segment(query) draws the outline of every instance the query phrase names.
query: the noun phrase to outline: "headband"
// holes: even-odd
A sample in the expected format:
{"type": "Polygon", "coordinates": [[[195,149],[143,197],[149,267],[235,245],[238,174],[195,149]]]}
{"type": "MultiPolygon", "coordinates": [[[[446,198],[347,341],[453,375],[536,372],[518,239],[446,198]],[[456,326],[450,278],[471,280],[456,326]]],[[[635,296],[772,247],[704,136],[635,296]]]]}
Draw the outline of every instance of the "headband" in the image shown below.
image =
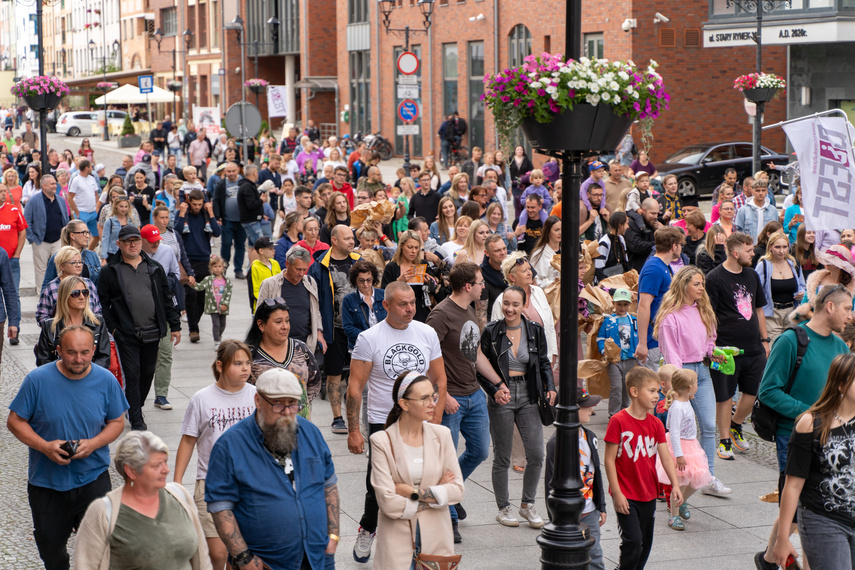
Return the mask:
{"type": "Polygon", "coordinates": [[[411,384],[416,380],[422,377],[423,375],[412,371],[407,373],[407,374],[402,381],[398,389],[398,399],[402,398],[410,384],[411,384]]]}

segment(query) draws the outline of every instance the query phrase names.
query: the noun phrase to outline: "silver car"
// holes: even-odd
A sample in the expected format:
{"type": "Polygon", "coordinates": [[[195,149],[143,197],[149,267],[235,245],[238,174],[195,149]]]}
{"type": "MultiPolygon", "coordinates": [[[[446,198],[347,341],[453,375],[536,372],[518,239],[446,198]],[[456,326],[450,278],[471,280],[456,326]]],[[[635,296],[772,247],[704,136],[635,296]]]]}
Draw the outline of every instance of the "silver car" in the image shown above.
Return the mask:
{"type": "MultiPolygon", "coordinates": [[[[82,112],[75,112],[63,113],[57,122],[57,133],[75,137],[81,135],[88,136],[92,134],[92,125],[98,125],[98,121],[103,115],[104,111],[82,112]]],[[[122,125],[126,115],[126,111],[111,110],[107,111],[108,120],[110,125],[122,125]]]]}

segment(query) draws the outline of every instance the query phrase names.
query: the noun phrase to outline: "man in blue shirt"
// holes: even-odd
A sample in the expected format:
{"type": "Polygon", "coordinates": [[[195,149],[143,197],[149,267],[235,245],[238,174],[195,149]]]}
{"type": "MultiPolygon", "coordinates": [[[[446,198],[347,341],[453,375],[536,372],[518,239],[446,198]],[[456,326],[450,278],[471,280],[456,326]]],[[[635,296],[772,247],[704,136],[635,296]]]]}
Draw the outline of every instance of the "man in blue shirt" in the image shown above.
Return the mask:
{"type": "Polygon", "coordinates": [[[334,558],[339,539],[339,494],[331,453],[318,428],[309,421],[299,417],[303,388],[296,376],[288,371],[276,368],[261,374],[256,381],[256,412],[227,430],[214,445],[209,461],[206,481],[205,498],[219,535],[227,547],[233,565],[244,570],[320,570],[334,565],[334,558]]]}
{"type": "Polygon", "coordinates": [[[657,339],[653,338],[654,324],[659,307],[665,294],[669,289],[673,272],[670,267],[671,263],[681,258],[685,236],[679,228],[670,226],[657,229],[654,235],[655,254],[646,261],[639,275],[638,297],[638,314],[637,312],[639,338],[635,356],[639,363],[657,372],[661,355],[657,339]]]}
{"type": "Polygon", "coordinates": [[[57,350],[59,360],[35,369],[24,378],[20,390],[11,404],[7,427],[18,439],[29,447],[28,495],[34,524],[34,537],[46,570],[68,570],[70,560],[65,546],[73,529],[77,528],[91,502],[112,489],[108,470],[110,459],[108,446],[121,435],[124,425],[123,413],[129,408],[119,384],[110,372],[98,366],[91,366],[95,350],[94,334],[87,326],[73,325],[61,330],[57,350]]]}

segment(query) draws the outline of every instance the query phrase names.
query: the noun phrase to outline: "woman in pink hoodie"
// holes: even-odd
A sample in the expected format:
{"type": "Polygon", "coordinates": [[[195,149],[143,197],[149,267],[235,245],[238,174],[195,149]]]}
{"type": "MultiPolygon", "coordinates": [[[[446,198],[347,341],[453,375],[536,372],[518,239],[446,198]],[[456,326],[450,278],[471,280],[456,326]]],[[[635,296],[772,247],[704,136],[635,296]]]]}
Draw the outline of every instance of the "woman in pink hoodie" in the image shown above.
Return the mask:
{"type": "Polygon", "coordinates": [[[711,485],[703,491],[708,494],[725,495],[732,492],[715,477],[714,462],[716,447],[716,407],[715,394],[708,368],[704,363],[705,356],[715,360],[724,360],[713,356],[716,337],[716,318],[705,289],[704,273],[697,266],[685,266],[673,277],[670,288],[664,297],[657,315],[654,328],[654,337],[659,340],[660,348],[666,364],[694,371],[698,377],[698,389],[691,403],[699,419],[701,445],[708,458],[710,473],[714,476],[711,485]]]}

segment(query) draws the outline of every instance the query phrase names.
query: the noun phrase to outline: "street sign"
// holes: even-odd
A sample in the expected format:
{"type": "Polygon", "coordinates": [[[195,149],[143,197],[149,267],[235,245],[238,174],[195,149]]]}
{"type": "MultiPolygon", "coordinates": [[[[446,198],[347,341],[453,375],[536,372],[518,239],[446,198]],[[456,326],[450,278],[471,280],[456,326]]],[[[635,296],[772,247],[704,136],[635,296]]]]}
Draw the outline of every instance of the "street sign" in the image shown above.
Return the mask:
{"type": "Polygon", "coordinates": [[[417,99],[419,96],[419,89],[417,85],[403,85],[399,84],[397,87],[397,99],[417,99]]]}
{"type": "Polygon", "coordinates": [[[223,76],[225,76],[225,69],[223,68],[219,68],[218,73],[218,75],[223,76]]]}
{"type": "Polygon", "coordinates": [[[396,128],[397,135],[403,136],[406,135],[419,135],[420,130],[418,125],[398,125],[396,128]]]}
{"type": "Polygon", "coordinates": [[[138,83],[141,94],[148,94],[153,93],[153,75],[142,75],[138,77],[138,83]]]}
{"type": "Polygon", "coordinates": [[[418,85],[418,77],[414,75],[402,75],[397,78],[397,84],[402,85],[418,85]]]}
{"type": "Polygon", "coordinates": [[[398,104],[398,114],[402,121],[407,122],[414,121],[418,117],[419,111],[417,103],[411,99],[407,99],[398,104]]]}
{"type": "Polygon", "coordinates": [[[418,58],[413,52],[402,52],[397,60],[397,67],[400,73],[406,75],[412,75],[418,71],[420,63],[418,58]]]}
{"type": "Polygon", "coordinates": [[[256,136],[261,129],[262,119],[261,114],[256,106],[247,102],[239,102],[232,105],[228,110],[226,114],[225,121],[226,128],[231,134],[240,138],[256,136]],[[243,113],[240,111],[243,105],[243,113]]]}

